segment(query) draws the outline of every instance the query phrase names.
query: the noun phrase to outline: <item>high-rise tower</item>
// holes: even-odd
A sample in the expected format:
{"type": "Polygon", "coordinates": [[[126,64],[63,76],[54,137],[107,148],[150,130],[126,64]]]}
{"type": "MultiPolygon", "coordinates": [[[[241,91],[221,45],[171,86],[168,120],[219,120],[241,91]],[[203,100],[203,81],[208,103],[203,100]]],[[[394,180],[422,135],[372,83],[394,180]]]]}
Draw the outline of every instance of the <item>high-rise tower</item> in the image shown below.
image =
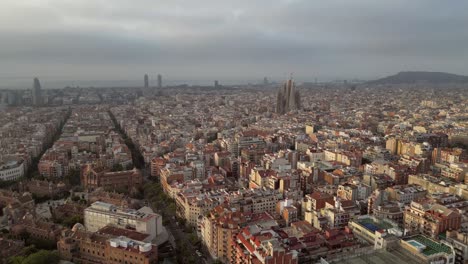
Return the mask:
{"type": "Polygon", "coordinates": [[[36,77],[33,82],[32,97],[32,102],[34,106],[38,106],[42,105],[41,87],[40,83],[38,78],[36,77]]]}
{"type": "Polygon", "coordinates": [[[158,74],[157,79],[158,84],[158,88],[162,88],[162,75],[160,74],[158,74]]]}
{"type": "Polygon", "coordinates": [[[147,74],[145,74],[144,77],[144,87],[147,88],[149,87],[149,78],[147,74]]]}
{"type": "Polygon", "coordinates": [[[300,99],[300,93],[296,89],[294,81],[291,78],[285,82],[283,86],[279,88],[277,95],[277,99],[276,112],[280,114],[284,114],[290,111],[298,110],[301,108],[300,99]]]}

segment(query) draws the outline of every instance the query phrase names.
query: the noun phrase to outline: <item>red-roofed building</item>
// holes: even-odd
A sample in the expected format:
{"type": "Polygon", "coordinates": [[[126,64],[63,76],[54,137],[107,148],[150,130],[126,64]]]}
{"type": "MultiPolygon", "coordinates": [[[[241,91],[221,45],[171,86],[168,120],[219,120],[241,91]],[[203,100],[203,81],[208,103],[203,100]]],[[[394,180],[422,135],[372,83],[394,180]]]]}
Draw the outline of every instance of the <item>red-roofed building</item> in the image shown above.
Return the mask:
{"type": "Polygon", "coordinates": [[[157,158],[153,158],[151,161],[151,176],[154,177],[159,177],[160,173],[160,171],[166,164],[166,160],[162,158],[158,157],[157,158]]]}
{"type": "Polygon", "coordinates": [[[101,170],[90,165],[87,165],[82,169],[81,182],[84,188],[95,189],[100,187],[107,188],[113,190],[130,190],[141,185],[143,181],[143,177],[140,171],[136,169],[131,170],[123,171],[112,172],[107,170],[101,170]]]}
{"type": "Polygon", "coordinates": [[[252,225],[243,229],[237,235],[233,237],[232,256],[229,263],[242,264],[252,263],[265,264],[274,264],[278,263],[289,264],[294,264],[298,263],[298,251],[288,249],[287,246],[282,243],[280,238],[276,232],[272,230],[262,230],[258,225],[252,225]]]}

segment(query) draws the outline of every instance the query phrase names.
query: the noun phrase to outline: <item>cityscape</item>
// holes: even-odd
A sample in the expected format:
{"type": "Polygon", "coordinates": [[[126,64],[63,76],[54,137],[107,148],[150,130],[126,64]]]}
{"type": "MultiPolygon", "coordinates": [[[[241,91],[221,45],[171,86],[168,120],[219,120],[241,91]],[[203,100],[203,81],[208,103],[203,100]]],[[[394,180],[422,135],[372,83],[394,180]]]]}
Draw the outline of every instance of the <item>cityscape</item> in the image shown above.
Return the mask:
{"type": "MultiPolygon", "coordinates": [[[[358,74],[359,65],[349,73],[355,77],[330,78],[287,63],[278,71],[265,64],[264,75],[251,70],[246,58],[246,66],[230,79],[222,74],[197,79],[183,70],[177,75],[163,64],[140,71],[140,66],[127,65],[129,75],[116,76],[114,81],[128,79],[127,83],[107,81],[101,83],[79,77],[60,88],[53,84],[53,73],[32,75],[24,68],[17,69],[22,81],[15,84],[0,83],[0,264],[154,264],[158,263],[245,264],[339,264],[425,263],[436,264],[468,264],[468,76],[443,70],[384,70],[375,78],[358,74]]],[[[297,8],[298,1],[284,1],[281,7],[297,8]]],[[[210,71],[209,65],[200,62],[199,67],[210,71]]],[[[144,24],[129,25],[129,31],[144,24]]],[[[190,65],[192,57],[182,55],[190,65]]],[[[242,18],[243,12],[232,11],[242,18]]]]}

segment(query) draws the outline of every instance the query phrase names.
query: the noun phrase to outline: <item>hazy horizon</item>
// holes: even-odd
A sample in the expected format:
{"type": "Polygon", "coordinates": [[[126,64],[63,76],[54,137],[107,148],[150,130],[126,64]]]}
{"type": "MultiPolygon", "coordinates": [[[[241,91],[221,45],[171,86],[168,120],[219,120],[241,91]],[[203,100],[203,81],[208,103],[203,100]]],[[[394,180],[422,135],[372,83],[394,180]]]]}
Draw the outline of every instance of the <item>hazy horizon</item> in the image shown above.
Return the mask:
{"type": "MultiPolygon", "coordinates": [[[[103,80],[93,80],[89,79],[79,80],[60,78],[35,76],[33,77],[9,78],[0,79],[0,89],[31,89],[33,84],[33,78],[38,77],[41,84],[42,89],[57,89],[67,87],[104,87],[141,87],[144,85],[143,76],[139,79],[119,79],[117,76],[115,79],[103,80]]],[[[215,80],[195,80],[173,79],[164,79],[163,75],[163,85],[166,86],[188,85],[213,86],[215,80]]],[[[263,77],[255,79],[248,79],[232,80],[220,79],[218,80],[220,85],[243,85],[250,84],[254,85],[263,83],[263,77]]],[[[358,80],[363,81],[367,80],[338,78],[334,79],[317,79],[318,82],[340,82],[345,80],[350,81],[354,81],[358,80]]],[[[282,78],[272,79],[268,78],[269,83],[282,83],[291,75],[287,74],[282,78]]],[[[157,87],[157,74],[155,74],[153,79],[149,74],[149,83],[150,87],[157,87]]],[[[315,78],[307,79],[298,79],[293,77],[296,83],[315,82],[315,78]]]]}
{"type": "Polygon", "coordinates": [[[468,33],[463,26],[468,25],[468,1],[441,2],[436,0],[394,1],[385,2],[368,0],[345,1],[334,0],[323,2],[301,0],[213,1],[170,1],[88,0],[76,1],[54,0],[33,0],[27,1],[5,0],[0,11],[0,32],[2,39],[0,46],[0,88],[31,88],[33,77],[38,76],[44,87],[56,88],[77,83],[87,83],[91,86],[123,80],[137,85],[143,83],[143,74],[148,73],[153,82],[159,72],[165,81],[176,83],[181,79],[191,83],[211,84],[215,80],[225,83],[261,82],[264,76],[277,81],[285,79],[291,71],[298,82],[315,80],[358,79],[370,80],[394,74],[400,71],[436,71],[467,75],[468,47],[468,33]]]}

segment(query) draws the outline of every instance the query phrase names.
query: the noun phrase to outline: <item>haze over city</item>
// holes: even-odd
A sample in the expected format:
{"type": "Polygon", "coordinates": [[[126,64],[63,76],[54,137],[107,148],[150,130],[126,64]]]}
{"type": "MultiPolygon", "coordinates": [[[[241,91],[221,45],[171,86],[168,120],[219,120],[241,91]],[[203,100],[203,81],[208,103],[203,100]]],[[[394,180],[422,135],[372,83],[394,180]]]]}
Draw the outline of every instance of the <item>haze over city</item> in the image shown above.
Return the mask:
{"type": "Polygon", "coordinates": [[[282,0],[155,1],[151,0],[2,0],[0,16],[0,264],[401,264],[468,264],[468,44],[468,1],[282,0]]]}
{"type": "Polygon", "coordinates": [[[154,1],[94,0],[70,1],[55,0],[47,1],[25,1],[7,0],[2,2],[0,13],[0,32],[2,39],[0,46],[0,87],[30,88],[31,77],[40,76],[46,88],[60,88],[67,85],[102,86],[135,84],[143,72],[162,73],[176,84],[184,83],[205,84],[216,78],[230,84],[261,81],[263,75],[278,81],[287,77],[291,71],[299,81],[347,79],[374,79],[406,70],[442,71],[467,75],[466,62],[468,58],[468,33],[463,25],[468,25],[468,3],[464,1],[452,1],[448,4],[437,0],[395,1],[374,1],[370,0],[340,1],[261,0],[257,1],[154,1]]]}

